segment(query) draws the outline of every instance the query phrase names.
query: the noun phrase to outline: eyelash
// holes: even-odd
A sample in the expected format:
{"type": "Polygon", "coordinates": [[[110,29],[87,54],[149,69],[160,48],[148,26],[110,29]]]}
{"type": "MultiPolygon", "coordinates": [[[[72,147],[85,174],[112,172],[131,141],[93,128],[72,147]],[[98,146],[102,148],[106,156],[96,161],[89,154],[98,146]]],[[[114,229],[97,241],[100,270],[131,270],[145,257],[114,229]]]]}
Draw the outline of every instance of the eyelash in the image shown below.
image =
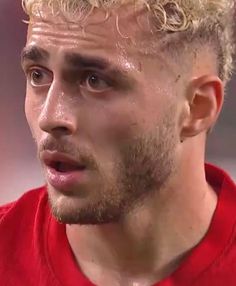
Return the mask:
{"type": "MultiPolygon", "coordinates": [[[[42,67],[34,66],[36,67],[31,67],[27,68],[25,72],[26,76],[30,83],[34,88],[41,88],[47,86],[49,86],[53,80],[53,77],[52,72],[42,67]],[[42,75],[49,75],[51,76],[51,80],[48,83],[40,85],[34,84],[32,84],[32,76],[34,72],[37,72],[41,74],[42,75]]],[[[115,87],[115,81],[99,72],[95,70],[86,70],[82,72],[81,72],[78,77],[79,79],[78,81],[81,88],[85,88],[87,87],[83,86],[88,80],[94,76],[99,80],[102,81],[104,81],[106,85],[107,83],[107,88],[104,88],[104,90],[107,89],[111,89],[109,88],[115,87]]],[[[93,92],[100,92],[102,91],[97,91],[91,87],[90,89],[91,93],[93,89],[93,92]]]]}
{"type": "Polygon", "coordinates": [[[85,71],[81,74],[79,82],[82,87],[82,83],[85,83],[94,76],[98,78],[100,81],[104,81],[107,85],[109,87],[115,86],[114,85],[114,81],[109,78],[101,73],[96,71],[91,70],[87,70],[85,71]]]}
{"type": "Polygon", "coordinates": [[[26,68],[25,72],[27,80],[30,84],[32,86],[35,88],[41,88],[47,86],[49,86],[53,80],[53,76],[52,72],[42,67],[38,66],[34,66],[32,67],[26,68]],[[32,79],[33,73],[37,73],[41,75],[45,75],[50,77],[50,79],[48,83],[40,85],[40,84],[32,84],[33,78],[32,79]]]}

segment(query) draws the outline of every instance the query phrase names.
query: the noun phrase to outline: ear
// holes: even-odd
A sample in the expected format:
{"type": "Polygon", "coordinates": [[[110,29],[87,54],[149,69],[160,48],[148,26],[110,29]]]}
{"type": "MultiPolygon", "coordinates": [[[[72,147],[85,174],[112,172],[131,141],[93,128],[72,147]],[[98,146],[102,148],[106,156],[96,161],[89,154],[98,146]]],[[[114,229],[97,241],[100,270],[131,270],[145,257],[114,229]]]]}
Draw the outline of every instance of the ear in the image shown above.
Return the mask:
{"type": "Polygon", "coordinates": [[[217,119],[221,111],[224,99],[224,87],[222,81],[216,76],[210,76],[206,75],[199,78],[192,79],[187,89],[185,99],[185,103],[183,111],[183,119],[181,129],[181,139],[183,140],[188,137],[192,137],[197,135],[202,132],[207,132],[213,126],[217,119]]]}

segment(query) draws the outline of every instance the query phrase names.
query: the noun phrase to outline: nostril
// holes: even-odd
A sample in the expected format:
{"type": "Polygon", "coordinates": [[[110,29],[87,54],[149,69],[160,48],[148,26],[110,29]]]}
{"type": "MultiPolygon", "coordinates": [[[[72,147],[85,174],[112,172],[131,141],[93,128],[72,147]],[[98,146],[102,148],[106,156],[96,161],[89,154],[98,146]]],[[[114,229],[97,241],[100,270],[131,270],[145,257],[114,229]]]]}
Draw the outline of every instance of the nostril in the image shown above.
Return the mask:
{"type": "Polygon", "coordinates": [[[52,118],[52,116],[50,117],[45,117],[41,120],[39,122],[39,126],[42,131],[46,132],[55,136],[68,135],[73,134],[76,130],[76,124],[74,120],[68,121],[67,119],[61,118],[52,118]]]}
{"type": "Polygon", "coordinates": [[[52,129],[48,132],[55,136],[66,135],[70,134],[72,133],[70,129],[66,127],[62,126],[56,126],[58,127],[50,128],[52,129]]]}
{"type": "Polygon", "coordinates": [[[73,131],[65,127],[57,127],[55,128],[41,128],[42,131],[47,133],[51,135],[52,136],[57,137],[66,136],[64,135],[69,135],[73,134],[73,131]]]}

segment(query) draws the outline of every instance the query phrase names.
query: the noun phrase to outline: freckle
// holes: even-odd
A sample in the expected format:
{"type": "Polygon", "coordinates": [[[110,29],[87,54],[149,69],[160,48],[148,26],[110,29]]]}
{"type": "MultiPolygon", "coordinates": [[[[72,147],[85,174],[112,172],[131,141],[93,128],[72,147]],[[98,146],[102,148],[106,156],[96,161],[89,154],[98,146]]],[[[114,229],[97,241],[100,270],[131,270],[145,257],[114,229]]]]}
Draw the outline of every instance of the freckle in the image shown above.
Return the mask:
{"type": "Polygon", "coordinates": [[[175,81],[176,82],[178,82],[181,77],[181,75],[178,75],[175,81]]]}

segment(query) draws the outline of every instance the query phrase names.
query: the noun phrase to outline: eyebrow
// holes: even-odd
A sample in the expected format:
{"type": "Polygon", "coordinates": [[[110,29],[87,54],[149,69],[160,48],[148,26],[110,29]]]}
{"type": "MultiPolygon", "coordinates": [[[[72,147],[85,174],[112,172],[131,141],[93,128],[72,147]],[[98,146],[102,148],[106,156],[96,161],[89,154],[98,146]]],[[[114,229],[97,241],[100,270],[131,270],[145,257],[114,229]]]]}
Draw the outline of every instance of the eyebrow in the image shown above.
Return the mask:
{"type": "Polygon", "coordinates": [[[70,69],[75,70],[94,68],[102,71],[106,71],[110,76],[120,80],[126,88],[131,88],[132,85],[134,85],[135,81],[132,77],[128,76],[128,73],[124,70],[114,65],[104,58],[91,56],[87,56],[76,53],[69,53],[65,55],[65,61],[68,65],[70,69]]]}
{"type": "Polygon", "coordinates": [[[81,54],[75,53],[70,53],[66,55],[65,56],[65,60],[68,65],[73,68],[87,68],[91,67],[100,69],[102,70],[107,69],[111,67],[111,64],[106,60],[102,58],[97,57],[80,55],[81,54]]]}
{"type": "MultiPolygon", "coordinates": [[[[77,53],[69,53],[65,55],[65,63],[72,68],[87,68],[91,67],[101,69],[106,69],[112,66],[111,65],[107,60],[106,60],[102,58],[81,55],[77,53]]],[[[30,47],[26,47],[22,50],[21,57],[21,61],[22,63],[28,60],[28,61],[32,61],[37,62],[46,61],[50,58],[50,54],[44,49],[40,47],[32,46],[30,47]]]]}
{"type": "Polygon", "coordinates": [[[32,46],[34,47],[26,47],[22,50],[21,57],[21,62],[24,63],[25,61],[29,61],[38,62],[47,61],[49,58],[49,54],[45,49],[38,47],[32,46]]]}

